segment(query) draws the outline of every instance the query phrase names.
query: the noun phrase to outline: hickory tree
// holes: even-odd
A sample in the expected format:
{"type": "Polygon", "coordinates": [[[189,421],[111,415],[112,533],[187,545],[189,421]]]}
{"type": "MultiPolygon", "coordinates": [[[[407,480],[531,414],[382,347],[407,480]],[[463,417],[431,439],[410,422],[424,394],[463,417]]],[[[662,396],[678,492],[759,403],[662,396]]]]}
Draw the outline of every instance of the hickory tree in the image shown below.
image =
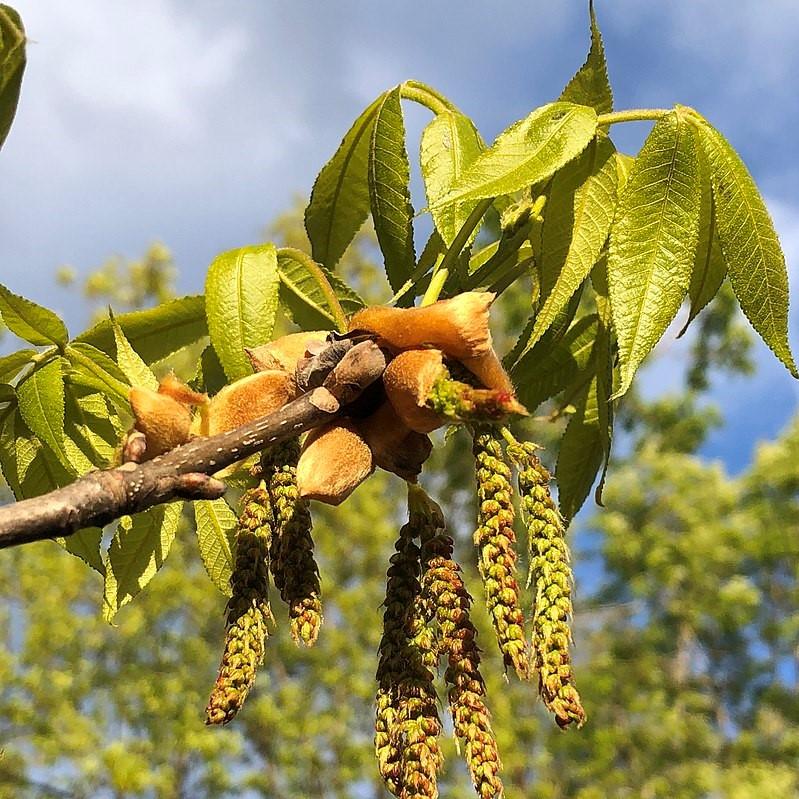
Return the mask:
{"type": "MultiPolygon", "coordinates": [[[[320,633],[324,610],[312,536],[311,502],[341,503],[378,468],[393,473],[407,483],[408,513],[388,568],[376,689],[375,748],[380,775],[395,796],[436,797],[442,727],[435,684],[441,668],[453,726],[479,797],[502,794],[501,769],[467,591],[440,508],[418,481],[433,448],[458,445],[431,432],[448,425],[464,426],[471,436],[479,508],[474,540],[483,593],[507,672],[533,682],[559,727],[581,726],[586,719],[571,665],[572,582],[565,530],[595,485],[600,498],[611,447],[614,409],[630,387],[637,370],[687,301],[689,325],[728,281],[743,312],[780,361],[797,377],[787,338],[788,292],[784,258],[767,209],[746,167],[721,133],[692,108],[615,110],[600,33],[591,7],[589,55],[558,98],[513,123],[488,146],[470,119],[441,93],[412,79],[385,91],[361,113],[317,177],[304,216],[311,252],[261,243],[218,255],[208,270],[204,293],[109,317],[72,338],[58,315],[0,285],[0,314],[7,328],[31,346],[0,358],[0,467],[18,502],[0,509],[0,547],[52,537],[103,577],[102,615],[109,621],[147,585],[167,558],[182,512],[193,515],[200,553],[211,581],[229,597],[221,666],[206,709],[206,724],[233,721],[254,682],[272,624],[271,585],[285,604],[295,642],[312,647],[320,633]],[[337,265],[370,216],[388,278],[383,304],[367,306],[337,265]],[[419,103],[432,115],[420,138],[420,161],[432,232],[417,254],[403,103],[419,103]],[[490,308],[505,293],[525,296],[526,318],[508,352],[496,352],[489,328],[490,308]],[[557,447],[557,503],[529,432],[557,421],[562,430],[557,447]],[[636,156],[617,152],[611,136],[614,125],[649,120],[653,128],[636,156]],[[518,580],[516,515],[526,534],[528,575],[518,580]],[[185,374],[164,373],[162,364],[177,352],[189,353],[185,374]],[[528,421],[545,402],[551,414],[528,421]]],[[[0,5],[0,144],[13,119],[25,64],[25,34],[18,14],[0,5]]]]}

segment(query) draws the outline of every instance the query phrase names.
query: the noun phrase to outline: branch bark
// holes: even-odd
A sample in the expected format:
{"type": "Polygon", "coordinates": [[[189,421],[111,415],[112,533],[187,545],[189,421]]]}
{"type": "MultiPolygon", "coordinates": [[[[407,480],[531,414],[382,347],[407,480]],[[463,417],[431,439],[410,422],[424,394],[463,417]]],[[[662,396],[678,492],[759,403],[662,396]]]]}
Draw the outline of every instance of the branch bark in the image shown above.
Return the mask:
{"type": "Polygon", "coordinates": [[[329,370],[321,385],[309,391],[272,414],[217,436],[197,438],[145,463],[127,463],[113,469],[91,472],[69,485],[40,496],[0,507],[0,548],[69,535],[84,527],[102,526],[124,515],[142,511],[150,507],[176,499],[213,499],[222,496],[227,486],[210,475],[275,443],[288,439],[337,417],[370,385],[381,377],[386,365],[386,356],[373,341],[365,341],[351,347],[329,370]]]}

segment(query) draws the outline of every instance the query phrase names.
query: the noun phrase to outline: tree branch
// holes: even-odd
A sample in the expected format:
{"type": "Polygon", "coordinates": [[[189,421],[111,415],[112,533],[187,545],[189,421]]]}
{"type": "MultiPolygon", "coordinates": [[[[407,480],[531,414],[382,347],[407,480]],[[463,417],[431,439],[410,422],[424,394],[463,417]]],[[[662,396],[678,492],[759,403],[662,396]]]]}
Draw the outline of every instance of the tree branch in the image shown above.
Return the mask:
{"type": "Polygon", "coordinates": [[[212,499],[220,497],[226,489],[224,483],[209,476],[273,444],[290,438],[341,415],[347,405],[357,398],[365,388],[381,377],[386,365],[386,356],[373,341],[364,341],[351,347],[346,353],[337,352],[338,363],[329,365],[327,375],[322,383],[272,414],[222,434],[197,438],[145,463],[127,463],[113,469],[91,472],[69,485],[41,496],[0,507],[0,548],[71,534],[84,527],[105,525],[121,516],[142,511],[150,507],[176,499],[212,499]]]}

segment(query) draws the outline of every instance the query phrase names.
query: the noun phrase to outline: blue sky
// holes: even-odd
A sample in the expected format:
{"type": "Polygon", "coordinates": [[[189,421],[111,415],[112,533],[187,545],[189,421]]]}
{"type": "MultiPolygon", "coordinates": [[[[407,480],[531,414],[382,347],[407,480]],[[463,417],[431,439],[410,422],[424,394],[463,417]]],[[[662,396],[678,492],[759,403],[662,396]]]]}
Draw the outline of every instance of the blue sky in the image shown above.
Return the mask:
{"type": "MultiPolygon", "coordinates": [[[[33,40],[18,119],[0,158],[0,279],[14,290],[60,310],[75,327],[82,316],[51,278],[62,263],[86,272],[114,253],[137,257],[154,238],[171,247],[181,270],[181,290],[199,292],[207,265],[218,251],[256,241],[266,223],[308,188],[356,114],[382,90],[411,76],[434,85],[473,117],[487,140],[536,106],[553,99],[584,57],[588,41],[586,4],[582,2],[374,2],[147,0],[124,4],[98,0],[16,0],[33,40]]],[[[668,3],[597,0],[618,108],[692,104],[725,132],[745,159],[767,197],[786,250],[794,284],[799,280],[799,205],[795,135],[799,114],[793,78],[799,71],[799,4],[792,0],[722,2],[718,0],[674,0],[668,3]]],[[[748,461],[754,440],[775,435],[796,408],[797,391],[790,377],[761,349],[759,381],[725,381],[715,390],[731,424],[708,443],[706,455],[723,457],[734,471],[748,461]]],[[[670,342],[646,379],[649,393],[675,385],[685,344],[670,342]]],[[[636,125],[613,131],[619,147],[637,148],[647,127],[636,125]]],[[[796,313],[792,314],[792,340],[799,341],[796,313]]]]}

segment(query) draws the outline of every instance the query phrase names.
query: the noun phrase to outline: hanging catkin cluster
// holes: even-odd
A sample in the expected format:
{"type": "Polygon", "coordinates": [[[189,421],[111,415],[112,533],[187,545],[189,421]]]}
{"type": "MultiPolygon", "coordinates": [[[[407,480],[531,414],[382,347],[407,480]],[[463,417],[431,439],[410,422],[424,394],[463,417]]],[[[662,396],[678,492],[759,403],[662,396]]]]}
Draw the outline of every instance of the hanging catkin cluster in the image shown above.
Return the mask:
{"type": "Polygon", "coordinates": [[[257,488],[247,491],[242,500],[242,508],[238,527],[235,566],[231,578],[232,595],[227,605],[226,633],[224,650],[216,682],[206,709],[206,724],[225,724],[232,720],[241,708],[255,680],[256,672],[263,660],[265,643],[268,634],[267,625],[272,619],[268,596],[268,567],[272,533],[272,517],[268,493],[262,484],[257,488]]]}
{"type": "Polygon", "coordinates": [[[433,683],[433,671],[437,666],[438,657],[430,630],[430,607],[421,595],[420,574],[420,548],[413,540],[418,534],[418,524],[412,519],[401,530],[388,572],[382,638],[380,643],[377,676],[378,687],[376,699],[375,747],[380,773],[391,793],[402,799],[434,799],[438,796],[437,774],[442,762],[438,741],[441,729],[437,708],[437,697],[433,683]]]}
{"type": "Polygon", "coordinates": [[[445,678],[455,734],[463,747],[463,752],[477,795],[483,799],[500,796],[503,788],[499,775],[501,764],[485,700],[485,686],[480,670],[480,651],[476,641],[477,632],[470,619],[471,598],[464,584],[459,566],[453,559],[453,540],[445,534],[443,526],[434,518],[428,518],[421,530],[423,575],[422,580],[422,596],[429,605],[435,608],[439,652],[447,659],[445,678]]]}
{"type": "Polygon", "coordinates": [[[487,606],[506,667],[512,666],[520,678],[528,679],[530,675],[528,649],[524,629],[524,617],[519,598],[519,588],[516,577],[517,566],[516,539],[514,528],[513,490],[511,482],[511,468],[505,459],[502,444],[494,428],[485,426],[475,428],[473,439],[478,507],[478,526],[474,534],[474,542],[478,550],[478,566],[483,582],[487,606]]]}
{"type": "Polygon", "coordinates": [[[535,453],[535,445],[526,442],[510,444],[508,454],[519,467],[518,481],[523,513],[527,524],[530,559],[531,578],[535,592],[533,622],[533,650],[534,664],[539,676],[539,691],[546,706],[554,715],[559,726],[564,727],[575,722],[579,727],[584,723],[586,716],[575,686],[569,649],[571,642],[570,620],[572,613],[571,593],[573,581],[565,535],[565,525],[549,491],[550,475],[535,453]]]}
{"type": "Polygon", "coordinates": [[[316,642],[322,621],[321,593],[318,568],[315,560],[311,533],[312,523],[308,502],[299,496],[296,465],[300,454],[299,441],[293,439],[270,449],[261,459],[260,471],[266,483],[273,509],[275,525],[272,541],[270,565],[275,586],[288,606],[291,634],[295,642],[311,646],[316,642]]]}

